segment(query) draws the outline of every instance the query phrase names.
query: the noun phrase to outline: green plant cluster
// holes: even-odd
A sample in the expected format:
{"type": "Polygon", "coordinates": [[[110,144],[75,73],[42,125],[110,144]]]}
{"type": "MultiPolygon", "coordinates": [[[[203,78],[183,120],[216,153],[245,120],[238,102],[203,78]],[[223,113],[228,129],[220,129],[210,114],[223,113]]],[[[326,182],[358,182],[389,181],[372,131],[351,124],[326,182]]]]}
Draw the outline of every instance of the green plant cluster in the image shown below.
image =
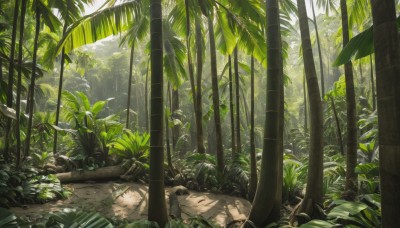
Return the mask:
{"type": "Polygon", "coordinates": [[[70,192],[62,187],[59,181],[55,175],[41,175],[33,168],[25,168],[18,170],[12,167],[3,164],[0,170],[0,207],[7,207],[25,204],[42,203],[57,199],[66,199],[70,194],[70,192]]]}

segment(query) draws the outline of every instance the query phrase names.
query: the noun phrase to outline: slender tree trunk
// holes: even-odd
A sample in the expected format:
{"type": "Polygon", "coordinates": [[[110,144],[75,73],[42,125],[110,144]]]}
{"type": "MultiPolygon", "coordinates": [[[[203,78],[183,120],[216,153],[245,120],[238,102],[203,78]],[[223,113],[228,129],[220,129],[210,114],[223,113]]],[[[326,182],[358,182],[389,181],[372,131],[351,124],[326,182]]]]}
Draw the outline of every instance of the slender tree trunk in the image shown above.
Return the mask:
{"type": "Polygon", "coordinates": [[[254,57],[252,54],[251,59],[251,103],[250,108],[251,112],[250,117],[250,183],[248,197],[251,201],[253,200],[257,187],[258,178],[257,175],[257,164],[255,148],[255,138],[254,129],[255,125],[254,120],[254,116],[255,112],[254,108],[254,88],[255,90],[254,83],[254,57]]]}
{"type": "Polygon", "coordinates": [[[130,64],[129,71],[128,88],[127,106],[126,121],[126,128],[129,129],[130,125],[130,113],[131,95],[132,84],[133,68],[134,48],[134,45],[136,44],[133,43],[131,48],[130,55],[130,64]]]}
{"type": "Polygon", "coordinates": [[[361,86],[360,91],[361,89],[360,94],[361,96],[365,96],[366,98],[364,84],[365,84],[365,80],[363,76],[363,72],[361,60],[358,65],[359,65],[360,81],[360,88],[361,86]]]}
{"type": "Polygon", "coordinates": [[[319,35],[317,21],[315,13],[314,4],[314,3],[315,2],[311,1],[312,10],[313,18],[316,34],[316,38],[318,50],[319,57],[320,71],[321,93],[322,100],[324,100],[325,90],[324,79],[323,62],[321,48],[319,35]]]}
{"type": "Polygon", "coordinates": [[[371,85],[372,102],[373,111],[374,110],[376,110],[376,97],[375,88],[374,73],[374,69],[373,64],[372,55],[370,55],[370,69],[371,85]]]}
{"type": "MultiPolygon", "coordinates": [[[[165,113],[165,127],[166,137],[165,135],[166,140],[166,144],[167,160],[169,170],[172,172],[172,163],[171,148],[170,144],[169,125],[169,121],[167,113],[165,113]]],[[[171,111],[172,105],[173,107],[171,100],[171,87],[169,83],[168,82],[167,89],[167,97],[169,104],[169,108],[171,111]]]]}
{"type": "Polygon", "coordinates": [[[340,148],[341,155],[344,155],[344,147],[342,138],[342,134],[340,126],[340,124],[336,108],[333,97],[331,96],[329,96],[331,103],[332,109],[334,113],[334,115],[337,131],[338,136],[338,140],[340,148]]]}
{"type": "MultiPolygon", "coordinates": [[[[9,64],[7,94],[7,106],[8,108],[12,108],[13,100],[13,95],[14,73],[14,68],[15,63],[14,60],[16,43],[17,31],[18,24],[19,6],[19,0],[15,1],[13,19],[12,35],[11,40],[10,55],[9,64]]],[[[9,151],[10,138],[12,123],[11,119],[8,118],[7,120],[5,138],[4,157],[6,161],[11,161],[11,157],[9,151]]]]}
{"type": "Polygon", "coordinates": [[[241,128],[240,119],[240,90],[239,71],[238,55],[238,51],[237,46],[234,50],[234,63],[235,73],[235,77],[236,101],[235,99],[236,107],[236,146],[237,144],[236,156],[238,156],[241,152],[241,136],[240,132],[241,128]]]}
{"type": "Polygon", "coordinates": [[[147,68],[145,82],[145,90],[144,94],[145,92],[144,98],[145,96],[145,115],[146,127],[146,131],[149,132],[149,117],[148,100],[148,80],[149,68],[150,58],[147,65],[147,68]]]}
{"type": "MultiPolygon", "coordinates": [[[[357,164],[357,137],[356,114],[356,109],[355,92],[353,74],[353,67],[351,62],[345,64],[345,70],[346,92],[347,114],[347,143],[346,166],[346,179],[345,190],[346,192],[344,197],[349,200],[354,200],[356,196],[358,183],[357,179],[357,175],[355,172],[355,168],[357,164]]],[[[347,9],[347,5],[345,0],[341,0],[340,3],[342,18],[342,26],[343,44],[343,48],[349,41],[349,29],[347,9]]]]}
{"type": "Polygon", "coordinates": [[[163,122],[164,118],[163,109],[163,47],[162,20],[162,11],[161,0],[151,0],[150,5],[151,55],[151,104],[150,149],[149,195],[148,208],[148,220],[157,222],[160,227],[164,228],[168,220],[165,197],[164,174],[164,156],[163,133],[163,122]]]}
{"type": "Polygon", "coordinates": [[[397,227],[400,223],[400,218],[399,214],[400,210],[400,171],[399,167],[400,161],[400,98],[400,46],[396,18],[396,10],[395,1],[391,0],[385,1],[371,0],[373,20],[373,27],[375,54],[376,77],[378,108],[379,136],[379,144],[380,182],[382,202],[382,227],[397,227]]]}
{"type": "Polygon", "coordinates": [[[195,111],[196,111],[196,117],[195,115],[196,120],[197,138],[197,149],[199,153],[204,154],[205,152],[204,140],[203,136],[202,113],[202,81],[203,59],[203,51],[202,32],[200,23],[197,18],[195,22],[196,26],[196,45],[197,67],[197,76],[196,103],[197,107],[195,111]]]}
{"type": "Polygon", "coordinates": [[[17,143],[16,148],[16,154],[17,158],[16,163],[17,167],[20,167],[21,163],[21,153],[22,149],[21,147],[20,126],[20,104],[22,89],[22,69],[23,47],[24,25],[25,20],[26,6],[27,3],[26,0],[22,0],[21,5],[20,29],[19,36],[19,44],[18,65],[19,65],[18,72],[17,90],[16,105],[16,139],[17,143]]]}
{"type": "MultiPolygon", "coordinates": [[[[60,72],[59,84],[58,89],[57,104],[56,111],[56,115],[55,126],[58,126],[59,121],[60,109],[61,103],[61,99],[63,84],[64,67],[65,59],[65,49],[63,48],[61,52],[60,72]]],[[[54,137],[53,150],[53,154],[56,154],[57,152],[57,147],[58,135],[57,131],[54,131],[54,137]]],[[[63,34],[65,34],[66,30],[68,26],[69,25],[65,24],[63,30],[63,34]]]]}
{"type": "Polygon", "coordinates": [[[215,127],[216,131],[217,161],[217,165],[218,171],[222,173],[224,168],[224,158],[222,140],[222,134],[220,117],[220,113],[219,106],[220,106],[219,99],[217,65],[216,51],[214,34],[213,21],[213,12],[208,17],[209,34],[209,38],[211,59],[210,58],[211,64],[212,90],[212,96],[214,112],[215,127]]]}
{"type": "Polygon", "coordinates": [[[27,156],[29,156],[30,146],[30,142],[32,129],[33,115],[35,101],[34,99],[35,93],[36,67],[37,59],[38,41],[40,29],[40,11],[38,7],[37,2],[35,6],[36,16],[35,34],[34,41],[33,59],[32,66],[32,71],[29,92],[28,102],[27,102],[29,117],[28,121],[28,125],[25,144],[24,161],[27,156]]]}
{"type": "Polygon", "coordinates": [[[304,132],[308,132],[308,113],[307,98],[306,81],[306,77],[304,73],[303,80],[303,95],[304,99],[303,97],[304,107],[304,132]]]}
{"type": "Polygon", "coordinates": [[[230,114],[231,132],[231,136],[232,154],[232,158],[233,160],[236,156],[236,148],[237,150],[236,141],[235,127],[234,110],[233,91],[233,85],[232,70],[231,57],[229,54],[228,58],[229,76],[229,94],[230,110],[230,114]]]}
{"type": "Polygon", "coordinates": [[[265,226],[272,222],[276,219],[274,209],[278,194],[279,156],[281,147],[279,142],[280,138],[281,117],[280,112],[281,90],[283,69],[282,48],[280,29],[279,4],[277,0],[266,1],[267,23],[267,57],[268,61],[267,72],[267,101],[265,117],[264,142],[260,177],[253,203],[250,213],[249,218],[257,227],[265,226]]]}
{"type": "MultiPolygon", "coordinates": [[[[172,95],[171,114],[173,119],[179,119],[180,117],[178,113],[176,112],[180,109],[179,102],[179,90],[177,89],[172,88],[172,95]]],[[[176,152],[176,147],[180,134],[180,125],[174,125],[172,129],[172,143],[174,151],[176,152]]]]}
{"type": "Polygon", "coordinates": [[[310,123],[310,136],[309,167],[308,171],[306,193],[298,212],[305,212],[313,218],[317,212],[313,210],[315,204],[322,203],[323,193],[323,125],[322,104],[314,62],[308,24],[308,20],[306,8],[304,0],[297,0],[298,9],[298,13],[300,24],[303,54],[303,58],[307,83],[307,88],[309,100],[311,120],[310,123]]]}
{"type": "Polygon", "coordinates": [[[190,39],[191,32],[190,31],[190,25],[191,27],[190,21],[190,17],[189,0],[185,0],[186,21],[186,40],[187,52],[188,62],[189,76],[191,88],[192,96],[193,100],[194,110],[196,113],[196,107],[197,109],[196,102],[196,91],[194,79],[194,72],[193,68],[191,52],[190,39]]]}

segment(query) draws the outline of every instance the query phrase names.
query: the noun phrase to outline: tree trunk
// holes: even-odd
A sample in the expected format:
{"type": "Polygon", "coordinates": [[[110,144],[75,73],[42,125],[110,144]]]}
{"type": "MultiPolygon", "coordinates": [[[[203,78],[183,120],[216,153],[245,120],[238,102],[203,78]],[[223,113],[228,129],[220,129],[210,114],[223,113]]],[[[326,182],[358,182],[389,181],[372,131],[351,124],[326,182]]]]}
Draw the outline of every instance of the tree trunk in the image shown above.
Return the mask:
{"type": "Polygon", "coordinates": [[[321,48],[319,35],[317,22],[315,12],[314,6],[314,2],[312,0],[311,2],[313,18],[316,34],[316,38],[318,50],[319,57],[320,71],[321,93],[322,100],[324,100],[325,90],[324,79],[323,62],[321,48]]]}
{"type": "MultiPolygon", "coordinates": [[[[14,60],[16,43],[17,31],[18,23],[19,5],[19,1],[15,1],[14,9],[13,22],[12,33],[10,51],[9,65],[8,72],[8,76],[7,97],[7,106],[8,108],[12,108],[13,100],[13,95],[14,73],[14,68],[15,63],[14,60]]],[[[9,151],[11,128],[12,127],[10,118],[7,119],[5,138],[4,155],[5,160],[7,161],[11,161],[11,157],[9,151]]]]}
{"type": "Polygon", "coordinates": [[[38,42],[40,27],[40,12],[37,1],[35,6],[36,16],[35,34],[34,41],[33,57],[32,66],[32,71],[29,92],[28,102],[27,102],[29,117],[28,121],[28,125],[25,144],[24,161],[27,156],[29,156],[30,146],[30,142],[32,129],[33,115],[35,101],[34,99],[35,93],[36,68],[37,58],[38,42]]]}
{"type": "Polygon", "coordinates": [[[120,166],[110,166],[108,167],[103,167],[93,171],[71,171],[73,172],[60,173],[56,174],[56,176],[60,181],[62,183],[93,180],[106,179],[113,179],[118,178],[125,173],[125,170],[120,166]]]}
{"type": "Polygon", "coordinates": [[[373,64],[372,55],[370,55],[370,70],[371,84],[371,88],[372,102],[372,106],[373,110],[376,110],[376,99],[375,86],[374,75],[374,71],[373,64]]]}
{"type": "Polygon", "coordinates": [[[248,197],[251,201],[253,200],[257,187],[258,178],[257,175],[257,164],[255,148],[255,138],[254,129],[255,125],[254,120],[254,115],[255,113],[254,106],[254,57],[252,54],[251,59],[251,103],[250,108],[251,112],[250,117],[250,183],[248,197]]]}
{"type": "Polygon", "coordinates": [[[236,155],[236,137],[235,130],[234,111],[233,90],[232,68],[231,60],[231,57],[230,54],[228,58],[229,76],[229,94],[230,110],[230,114],[231,132],[231,139],[232,155],[232,159],[234,159],[236,155]]]}
{"type": "MultiPolygon", "coordinates": [[[[57,103],[56,112],[55,126],[58,126],[59,120],[60,111],[61,99],[63,83],[64,68],[65,58],[65,49],[63,48],[61,52],[60,72],[59,84],[58,89],[57,103]]],[[[53,153],[54,154],[58,153],[57,152],[57,146],[58,136],[57,131],[54,131],[53,153]]],[[[65,24],[64,23],[63,34],[65,34],[66,30],[68,26],[69,25],[65,24]]]]}
{"type": "Polygon", "coordinates": [[[400,218],[399,214],[400,210],[400,170],[399,166],[400,162],[400,98],[400,46],[396,19],[395,0],[383,1],[371,0],[373,20],[373,28],[375,55],[376,77],[378,109],[379,134],[380,182],[382,202],[382,227],[397,227],[400,222],[400,218]]]}
{"type": "Polygon", "coordinates": [[[149,66],[150,61],[149,59],[147,66],[146,76],[145,81],[145,90],[144,94],[145,93],[144,97],[145,101],[145,115],[146,127],[146,131],[149,132],[149,116],[148,99],[148,82],[149,66]]]}
{"type": "Polygon", "coordinates": [[[265,117],[264,140],[260,177],[253,203],[250,213],[249,218],[257,227],[261,226],[265,226],[272,222],[276,222],[275,217],[274,208],[278,195],[279,155],[281,147],[279,142],[280,138],[281,117],[280,112],[281,90],[283,70],[282,47],[280,28],[279,5],[278,0],[271,0],[266,2],[267,22],[267,57],[268,61],[267,72],[267,101],[265,117]]]}
{"type": "MultiPolygon", "coordinates": [[[[180,117],[180,115],[176,112],[180,109],[179,102],[179,90],[177,89],[172,88],[172,95],[171,114],[173,119],[179,119],[180,117]]],[[[172,143],[174,151],[176,152],[176,147],[180,134],[180,125],[174,125],[172,128],[172,143]]]]}
{"type": "Polygon", "coordinates": [[[134,51],[134,47],[135,43],[133,41],[130,53],[130,62],[129,71],[128,88],[127,106],[126,121],[126,129],[129,129],[130,121],[130,113],[131,95],[132,84],[133,68],[133,63],[134,51]]]}
{"type": "MultiPolygon", "coordinates": [[[[357,164],[357,137],[356,114],[356,109],[355,92],[353,74],[353,70],[352,63],[350,62],[345,65],[346,96],[347,112],[347,142],[346,165],[346,171],[345,198],[349,200],[354,200],[356,196],[357,192],[357,175],[355,172],[355,168],[357,164]]],[[[349,41],[349,27],[348,20],[347,7],[346,0],[341,0],[340,3],[342,18],[342,26],[343,44],[343,48],[349,41]]]]}
{"type": "Polygon", "coordinates": [[[323,193],[323,123],[322,106],[318,83],[313,56],[306,8],[304,0],[297,0],[298,9],[298,13],[300,24],[303,54],[303,58],[307,83],[307,88],[309,100],[311,118],[310,119],[310,140],[309,163],[306,192],[303,200],[299,209],[299,213],[304,212],[313,217],[315,212],[313,209],[315,204],[322,203],[323,193]]]}
{"type": "Polygon", "coordinates": [[[197,76],[196,103],[197,106],[196,111],[196,118],[197,140],[197,149],[199,153],[204,154],[205,152],[204,140],[203,136],[202,113],[202,80],[203,58],[203,45],[202,38],[203,40],[200,22],[199,22],[197,18],[195,22],[196,24],[196,44],[197,66],[197,76]]]}
{"type": "MultiPolygon", "coordinates": [[[[172,170],[172,163],[171,148],[170,143],[169,124],[169,118],[166,112],[165,114],[165,128],[166,136],[165,134],[166,144],[166,150],[168,167],[171,172],[172,170]]],[[[171,87],[169,83],[168,82],[167,89],[167,97],[169,104],[169,109],[171,110],[172,105],[171,98],[171,87]]]]}
{"type": "Polygon", "coordinates": [[[337,129],[338,138],[340,149],[341,155],[344,155],[344,147],[343,143],[341,130],[338,116],[334,101],[333,97],[331,96],[329,96],[331,103],[332,109],[334,113],[334,116],[337,129]]]}
{"type": "Polygon", "coordinates": [[[222,134],[220,117],[220,113],[219,106],[220,106],[219,99],[218,83],[217,66],[216,50],[215,43],[213,23],[213,13],[208,16],[209,36],[210,50],[211,60],[210,58],[211,64],[212,90],[212,95],[214,114],[214,119],[215,123],[217,151],[216,150],[217,158],[217,168],[220,173],[222,173],[224,168],[224,158],[222,140],[222,134]]]}
{"type": "Polygon", "coordinates": [[[18,70],[17,92],[16,103],[16,139],[17,143],[16,148],[16,163],[17,167],[20,167],[21,163],[20,164],[21,158],[21,152],[22,148],[21,147],[20,126],[20,104],[22,89],[22,69],[23,47],[24,25],[25,19],[26,7],[27,3],[26,0],[22,0],[21,5],[20,29],[19,36],[19,44],[18,65],[19,65],[18,70]]]}
{"type": "Polygon", "coordinates": [[[150,162],[149,183],[148,220],[157,222],[160,227],[164,228],[168,221],[167,211],[165,197],[164,174],[164,156],[163,133],[163,122],[164,118],[163,109],[163,95],[163,46],[162,23],[162,11],[161,0],[151,0],[150,5],[151,55],[151,111],[150,134],[150,162]]]}
{"type": "Polygon", "coordinates": [[[241,128],[240,119],[240,86],[239,75],[238,51],[237,46],[234,50],[234,65],[235,73],[235,77],[236,101],[235,99],[236,107],[236,142],[237,148],[236,153],[236,157],[233,157],[233,159],[237,158],[237,157],[241,152],[241,136],[240,132],[241,128]]]}
{"type": "Polygon", "coordinates": [[[303,100],[304,106],[304,131],[305,133],[308,132],[308,115],[307,98],[306,81],[306,77],[304,73],[303,80],[303,98],[304,102],[303,100]]]}

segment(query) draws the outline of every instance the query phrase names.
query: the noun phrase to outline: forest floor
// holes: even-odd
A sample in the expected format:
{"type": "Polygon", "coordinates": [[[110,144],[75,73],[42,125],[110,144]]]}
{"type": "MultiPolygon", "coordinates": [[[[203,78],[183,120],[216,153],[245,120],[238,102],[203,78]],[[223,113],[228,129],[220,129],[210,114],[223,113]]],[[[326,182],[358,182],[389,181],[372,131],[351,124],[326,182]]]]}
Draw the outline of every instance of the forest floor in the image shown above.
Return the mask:
{"type": "MultiPolygon", "coordinates": [[[[80,183],[63,185],[71,190],[72,194],[67,200],[60,200],[43,204],[28,205],[25,208],[17,207],[10,209],[18,216],[25,216],[31,219],[36,219],[47,213],[52,212],[60,211],[66,208],[71,208],[80,209],[88,211],[96,211],[105,216],[111,218],[134,220],[147,219],[148,186],[136,183],[123,183],[121,184],[109,182],[110,183],[80,183]]],[[[236,197],[213,193],[189,191],[189,195],[179,195],[178,199],[182,212],[182,219],[199,215],[214,222],[214,223],[223,227],[232,222],[236,221],[245,220],[250,210],[251,203],[244,199],[236,197]]],[[[169,207],[168,199],[171,188],[166,189],[167,206],[169,207]]]]}

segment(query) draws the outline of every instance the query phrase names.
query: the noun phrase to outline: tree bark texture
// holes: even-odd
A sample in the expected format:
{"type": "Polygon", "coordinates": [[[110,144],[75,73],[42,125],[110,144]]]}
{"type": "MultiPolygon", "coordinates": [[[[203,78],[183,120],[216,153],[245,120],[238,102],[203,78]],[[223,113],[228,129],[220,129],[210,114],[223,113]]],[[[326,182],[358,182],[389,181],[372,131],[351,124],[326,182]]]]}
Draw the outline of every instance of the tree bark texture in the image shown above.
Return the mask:
{"type": "Polygon", "coordinates": [[[257,227],[265,226],[272,222],[275,218],[274,208],[277,198],[278,192],[279,158],[281,139],[279,135],[281,131],[280,129],[281,116],[280,111],[281,91],[283,68],[282,47],[280,27],[279,4],[277,0],[266,1],[267,19],[267,57],[268,61],[267,70],[267,100],[265,117],[264,140],[261,168],[259,182],[253,202],[249,217],[249,220],[253,222],[257,227]]]}
{"type": "Polygon", "coordinates": [[[307,180],[307,184],[305,196],[299,209],[299,212],[304,212],[313,217],[314,212],[313,208],[316,203],[322,203],[323,193],[323,121],[321,97],[320,94],[313,56],[306,8],[304,0],[297,0],[299,21],[300,21],[300,26],[303,54],[303,56],[309,101],[310,111],[310,141],[309,162],[309,166],[307,180]]]}
{"type": "Polygon", "coordinates": [[[164,109],[163,94],[163,44],[162,21],[162,11],[161,0],[150,0],[150,18],[151,58],[151,98],[150,102],[151,106],[150,135],[150,164],[149,185],[148,220],[157,222],[159,226],[163,228],[168,223],[168,218],[165,197],[164,174],[164,154],[163,131],[164,109]]]}
{"type": "Polygon", "coordinates": [[[395,1],[391,0],[386,1],[380,0],[371,0],[373,20],[373,27],[375,54],[376,78],[378,111],[379,133],[380,182],[382,202],[382,227],[397,227],[400,223],[400,194],[400,116],[400,54],[400,48],[396,18],[395,1]]]}
{"type": "MultiPolygon", "coordinates": [[[[347,142],[346,165],[346,172],[345,197],[350,200],[354,200],[357,192],[357,175],[355,172],[355,168],[357,164],[357,137],[356,114],[356,104],[354,83],[353,74],[353,67],[351,62],[344,65],[345,69],[346,95],[347,117],[347,142]]],[[[341,0],[340,3],[342,18],[342,26],[343,44],[343,48],[349,41],[349,28],[347,8],[346,0],[341,0]]]]}

